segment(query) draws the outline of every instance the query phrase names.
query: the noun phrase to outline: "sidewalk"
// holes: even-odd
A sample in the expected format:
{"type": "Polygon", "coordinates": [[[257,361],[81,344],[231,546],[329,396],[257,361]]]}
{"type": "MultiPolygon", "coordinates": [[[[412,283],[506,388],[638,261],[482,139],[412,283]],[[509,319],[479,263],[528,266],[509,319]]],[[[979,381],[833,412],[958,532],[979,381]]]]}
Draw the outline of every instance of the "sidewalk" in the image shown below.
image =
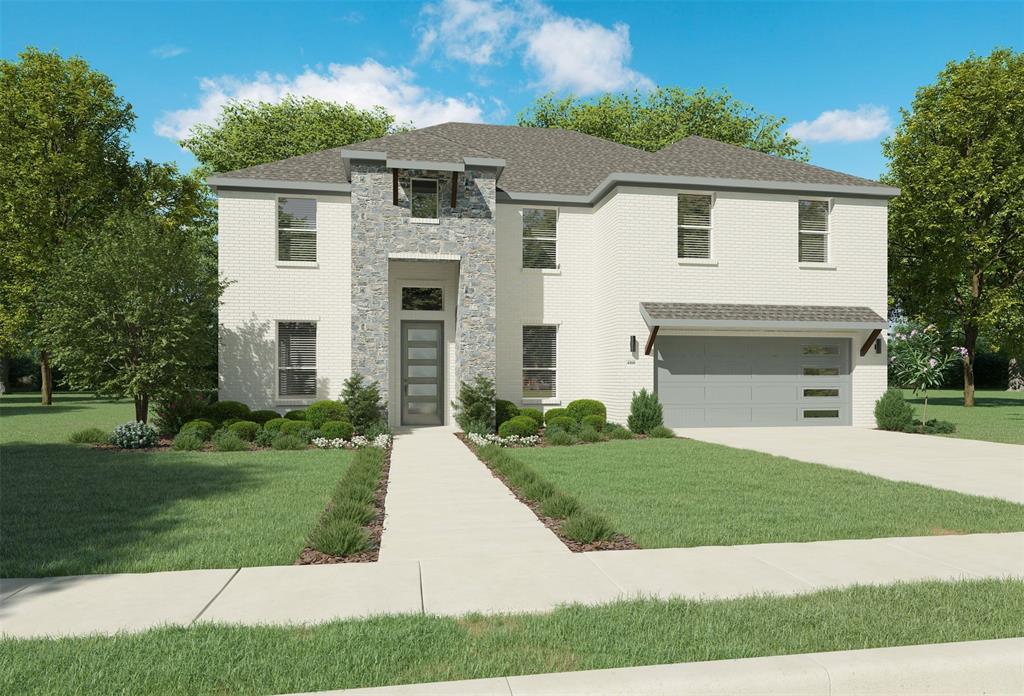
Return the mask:
{"type": "Polygon", "coordinates": [[[530,509],[518,501],[500,481],[454,436],[454,430],[448,427],[419,428],[396,435],[391,461],[387,498],[385,503],[386,515],[380,553],[380,561],[402,561],[444,556],[474,556],[498,554],[571,554],[557,537],[541,523],[530,509]]]}
{"type": "Polygon", "coordinates": [[[677,549],[444,557],[362,564],[269,567],[0,580],[0,634],[12,637],[75,635],[143,630],[165,624],[188,626],[198,622],[250,624],[312,623],[387,613],[421,613],[457,616],[472,612],[490,613],[548,611],[564,603],[597,604],[638,596],[723,599],[761,593],[795,594],[856,584],[937,579],[1024,577],[1024,532],[677,549]]]}
{"type": "Polygon", "coordinates": [[[963,696],[1024,693],[1024,638],[1006,639],[764,657],[534,675],[388,687],[318,692],[315,696],[404,696],[421,695],[474,696],[538,696],[542,694],[593,696],[629,694],[633,696],[863,696],[871,694],[894,696],[946,695],[963,696]]]}

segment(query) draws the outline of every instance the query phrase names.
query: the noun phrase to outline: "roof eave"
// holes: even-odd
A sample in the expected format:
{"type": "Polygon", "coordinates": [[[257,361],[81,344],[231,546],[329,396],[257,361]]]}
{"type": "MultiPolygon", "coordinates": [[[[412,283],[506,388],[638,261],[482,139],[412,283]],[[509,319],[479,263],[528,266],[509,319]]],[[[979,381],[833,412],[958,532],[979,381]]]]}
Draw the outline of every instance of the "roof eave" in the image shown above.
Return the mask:
{"type": "Polygon", "coordinates": [[[662,318],[654,318],[641,302],[640,311],[642,317],[649,328],[656,326],[664,329],[727,330],[813,331],[861,331],[887,328],[887,322],[880,318],[875,321],[833,321],[759,320],[728,319],[714,320],[662,318]]]}
{"type": "Polygon", "coordinates": [[[232,177],[217,175],[211,175],[206,178],[206,183],[216,191],[220,189],[244,189],[321,192],[330,193],[349,193],[351,189],[351,183],[307,181],[272,179],[263,179],[243,177],[232,177]]]}

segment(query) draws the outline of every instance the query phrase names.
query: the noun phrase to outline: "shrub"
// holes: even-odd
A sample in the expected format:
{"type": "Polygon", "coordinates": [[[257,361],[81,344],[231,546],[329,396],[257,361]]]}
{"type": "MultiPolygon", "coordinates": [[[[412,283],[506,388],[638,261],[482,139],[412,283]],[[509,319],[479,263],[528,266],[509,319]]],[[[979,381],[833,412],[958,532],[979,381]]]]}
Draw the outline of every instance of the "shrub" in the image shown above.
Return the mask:
{"type": "Polygon", "coordinates": [[[278,432],[285,424],[293,422],[283,417],[279,417],[267,421],[263,426],[265,430],[272,432],[278,432]]]}
{"type": "Polygon", "coordinates": [[[200,392],[188,392],[183,394],[156,399],[153,404],[153,424],[159,433],[167,435],[179,432],[184,424],[190,421],[201,417],[204,410],[209,404],[207,396],[200,392]]]}
{"type": "Polygon", "coordinates": [[[461,382],[458,397],[451,403],[455,411],[455,419],[462,430],[466,433],[474,432],[483,434],[495,432],[495,389],[493,380],[483,375],[477,375],[473,383],[461,382]]]}
{"type": "Polygon", "coordinates": [[[533,408],[524,408],[519,410],[518,415],[528,417],[534,420],[537,424],[538,428],[543,427],[544,423],[544,415],[540,410],[533,408]]]}
{"type": "Polygon", "coordinates": [[[157,442],[157,433],[155,429],[141,421],[139,422],[131,422],[120,425],[115,428],[109,439],[109,443],[123,449],[135,449],[153,447],[157,442]]]}
{"type": "Polygon", "coordinates": [[[928,434],[947,434],[956,432],[956,427],[952,422],[931,419],[923,424],[915,420],[915,427],[919,428],[921,433],[928,434]]]}
{"type": "Polygon", "coordinates": [[[261,429],[257,423],[250,421],[238,421],[230,426],[229,430],[243,440],[250,442],[254,441],[257,434],[261,429]]]}
{"type": "Polygon", "coordinates": [[[901,390],[897,388],[890,388],[877,400],[874,409],[874,414],[877,428],[883,430],[902,432],[909,430],[913,426],[914,418],[914,407],[906,401],[901,390]]]}
{"type": "Polygon", "coordinates": [[[551,429],[560,430],[569,433],[575,433],[579,428],[579,424],[573,419],[567,416],[560,416],[547,421],[548,428],[551,429]]]}
{"type": "Polygon", "coordinates": [[[227,452],[244,451],[249,449],[248,443],[229,429],[221,429],[216,432],[211,439],[211,443],[215,451],[222,452],[227,452]]]}
{"type": "Polygon", "coordinates": [[[608,521],[597,515],[581,511],[577,511],[568,517],[562,526],[561,531],[567,537],[581,543],[591,543],[595,541],[609,539],[614,532],[608,521]]]}
{"type": "Polygon", "coordinates": [[[605,439],[602,433],[590,426],[582,426],[576,435],[583,442],[592,443],[602,441],[605,439]]]}
{"type": "Polygon", "coordinates": [[[544,515],[548,517],[563,519],[567,518],[574,514],[579,508],[578,502],[572,497],[560,492],[557,492],[552,495],[544,499],[540,506],[540,512],[544,515]]]}
{"type": "Polygon", "coordinates": [[[536,422],[532,419],[526,416],[517,416],[501,424],[498,432],[499,436],[505,438],[515,436],[525,437],[537,434],[538,430],[536,422]]]}
{"type": "Polygon", "coordinates": [[[286,434],[298,436],[301,433],[308,430],[308,426],[304,421],[288,420],[286,418],[286,422],[277,427],[277,431],[282,434],[286,434]]]}
{"type": "Polygon", "coordinates": [[[284,416],[285,419],[296,421],[304,421],[306,416],[305,410],[300,409],[296,410],[287,411],[284,416]]]}
{"type": "Polygon", "coordinates": [[[323,423],[320,428],[320,433],[322,437],[330,439],[338,439],[351,440],[354,433],[354,428],[350,422],[340,419],[338,420],[330,420],[323,423]]]}
{"type": "Polygon", "coordinates": [[[617,424],[606,426],[604,433],[608,438],[615,440],[628,440],[633,439],[634,435],[629,429],[617,424]]]}
{"type": "Polygon", "coordinates": [[[268,430],[264,427],[258,431],[253,441],[254,444],[260,447],[270,447],[274,439],[280,435],[276,430],[268,430]]]}
{"type": "Polygon", "coordinates": [[[228,428],[238,422],[243,422],[244,419],[238,418],[229,418],[220,423],[221,428],[228,428]]]}
{"type": "Polygon", "coordinates": [[[203,417],[217,424],[221,424],[225,421],[232,418],[242,420],[247,419],[251,412],[248,406],[238,401],[218,401],[207,406],[202,410],[203,417]]]}
{"type": "Polygon", "coordinates": [[[172,443],[172,449],[180,451],[197,451],[203,449],[205,442],[203,438],[194,431],[187,430],[183,430],[176,435],[172,443]]]}
{"type": "Polygon", "coordinates": [[[675,434],[673,430],[662,425],[660,425],[651,429],[648,434],[653,438],[674,438],[675,434]]]}
{"type": "Polygon", "coordinates": [[[279,434],[271,441],[271,447],[275,450],[301,450],[306,448],[307,444],[304,440],[295,435],[287,434],[279,434]]]}
{"type": "Polygon", "coordinates": [[[370,440],[374,440],[383,435],[391,436],[391,430],[385,419],[381,418],[371,423],[365,427],[362,433],[364,437],[370,440]]]}
{"type": "Polygon", "coordinates": [[[320,428],[326,421],[338,421],[347,420],[348,414],[347,406],[339,401],[329,400],[321,400],[313,403],[305,409],[305,420],[310,424],[312,428],[320,428]]]}
{"type": "Polygon", "coordinates": [[[379,386],[376,382],[364,383],[364,377],[357,372],[343,382],[342,399],[347,409],[347,420],[353,424],[355,431],[365,435],[368,428],[375,423],[385,419],[385,408],[381,401],[379,386]]]}
{"type": "Polygon", "coordinates": [[[520,410],[517,405],[510,401],[498,399],[495,402],[495,425],[499,428],[505,422],[516,416],[520,415],[520,410]]]}
{"type": "Polygon", "coordinates": [[[581,425],[585,427],[590,427],[599,432],[603,430],[606,423],[605,418],[597,414],[592,414],[583,417],[580,421],[581,425]]]}
{"type": "Polygon", "coordinates": [[[108,443],[111,437],[111,433],[100,428],[88,428],[74,432],[68,437],[69,442],[79,444],[101,444],[108,443]]]}
{"type": "Polygon", "coordinates": [[[632,397],[630,414],[627,421],[629,429],[635,433],[649,433],[653,428],[663,425],[663,413],[661,405],[656,394],[641,388],[640,392],[635,392],[632,397]]]}
{"type": "Polygon", "coordinates": [[[568,446],[577,444],[578,440],[574,435],[566,431],[560,429],[556,429],[546,434],[546,441],[553,446],[568,446]]]}
{"type": "Polygon", "coordinates": [[[544,420],[546,424],[550,425],[551,421],[556,418],[563,417],[567,416],[566,409],[562,408],[553,408],[555,409],[550,409],[544,412],[544,420]]]}
{"type": "Polygon", "coordinates": [[[195,433],[205,441],[210,439],[217,428],[214,424],[209,421],[204,419],[190,421],[183,426],[179,432],[182,433],[190,431],[195,433]]]}
{"type": "Polygon", "coordinates": [[[569,403],[566,407],[566,415],[578,421],[582,422],[583,418],[587,416],[594,415],[600,416],[603,422],[607,416],[605,405],[600,401],[589,399],[578,399],[569,403]]]}
{"type": "Polygon", "coordinates": [[[271,410],[258,410],[252,412],[249,417],[250,420],[259,424],[263,425],[272,420],[280,418],[279,414],[275,411],[271,410]]]}
{"type": "Polygon", "coordinates": [[[359,524],[350,520],[338,519],[318,525],[310,534],[309,543],[311,547],[326,554],[337,556],[348,556],[363,551],[368,547],[369,539],[366,530],[359,524]]]}

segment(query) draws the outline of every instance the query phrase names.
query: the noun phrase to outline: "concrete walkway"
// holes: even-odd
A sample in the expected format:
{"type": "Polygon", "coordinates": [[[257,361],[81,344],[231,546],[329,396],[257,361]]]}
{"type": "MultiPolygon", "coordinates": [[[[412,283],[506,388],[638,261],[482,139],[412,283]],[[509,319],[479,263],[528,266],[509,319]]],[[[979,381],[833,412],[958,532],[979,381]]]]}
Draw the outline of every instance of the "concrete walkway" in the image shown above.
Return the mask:
{"type": "Polygon", "coordinates": [[[1024,638],[1005,639],[842,651],[532,675],[375,688],[319,692],[316,696],[539,696],[544,694],[595,696],[628,694],[632,696],[858,696],[877,695],[896,696],[947,695],[951,696],[1016,695],[1024,693],[1024,638]]]}
{"type": "Polygon", "coordinates": [[[501,554],[570,554],[569,550],[537,518],[530,509],[518,501],[500,481],[455,436],[452,427],[416,428],[397,434],[392,453],[387,497],[385,503],[386,515],[380,553],[380,561],[401,561],[440,557],[472,557],[501,554]]]}
{"type": "Polygon", "coordinates": [[[761,428],[679,428],[674,431],[684,437],[857,471],[893,480],[913,482],[975,495],[1000,498],[1024,504],[1024,446],[848,427],[765,427],[761,428]]]}
{"type": "Polygon", "coordinates": [[[646,550],[424,558],[419,561],[382,561],[378,563],[274,567],[0,580],[0,634],[12,637],[75,635],[143,630],[165,624],[188,626],[200,622],[247,624],[313,623],[381,614],[421,613],[456,616],[472,612],[490,613],[548,611],[564,603],[597,604],[638,596],[722,599],[762,593],[795,594],[861,583],[881,584],[929,579],[1024,577],[1024,532],[1008,533],[646,550]]]}

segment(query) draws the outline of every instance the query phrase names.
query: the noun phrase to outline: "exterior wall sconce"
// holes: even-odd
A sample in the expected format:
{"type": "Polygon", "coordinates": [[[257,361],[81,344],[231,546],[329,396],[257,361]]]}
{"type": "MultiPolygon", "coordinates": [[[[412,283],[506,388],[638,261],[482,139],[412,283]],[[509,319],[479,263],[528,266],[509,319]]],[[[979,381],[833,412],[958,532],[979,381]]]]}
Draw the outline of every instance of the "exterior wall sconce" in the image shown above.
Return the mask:
{"type": "Polygon", "coordinates": [[[883,339],[880,337],[875,340],[875,354],[882,354],[883,343],[883,339]]]}
{"type": "Polygon", "coordinates": [[[636,335],[630,335],[630,353],[637,353],[638,349],[638,343],[636,335]]]}

